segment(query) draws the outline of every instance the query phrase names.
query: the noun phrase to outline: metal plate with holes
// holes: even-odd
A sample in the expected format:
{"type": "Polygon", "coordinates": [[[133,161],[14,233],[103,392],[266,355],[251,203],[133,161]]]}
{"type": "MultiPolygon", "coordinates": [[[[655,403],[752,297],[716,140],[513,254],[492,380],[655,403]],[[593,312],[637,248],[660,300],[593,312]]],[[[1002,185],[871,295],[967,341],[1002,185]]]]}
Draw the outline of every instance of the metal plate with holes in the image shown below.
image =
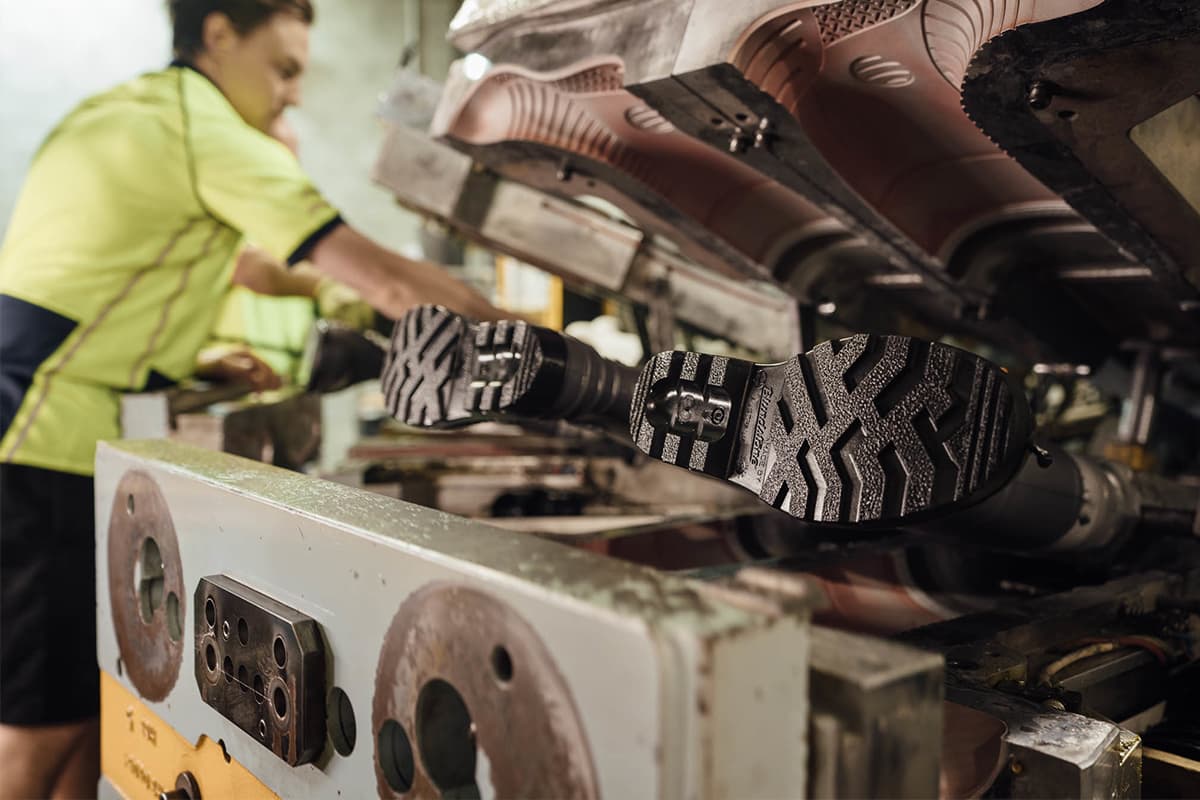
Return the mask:
{"type": "Polygon", "coordinates": [[[414,593],[401,605],[385,637],[377,671],[372,719],[379,797],[396,799],[411,791],[416,796],[489,797],[477,783],[483,774],[497,797],[598,798],[593,758],[572,697],[551,656],[533,628],[501,600],[477,589],[449,583],[434,583],[414,593]],[[490,762],[490,771],[478,770],[476,741],[490,762]],[[404,757],[405,739],[412,753],[404,757]]]}
{"type": "Polygon", "coordinates": [[[108,585],[112,619],[123,667],[132,683],[142,697],[152,700],[164,700],[177,681],[183,652],[182,632],[186,609],[186,595],[177,539],[168,506],[153,478],[143,471],[129,471],[124,474],[114,495],[109,519],[107,542],[108,585]]]}
{"type": "MultiPolygon", "coordinates": [[[[191,593],[202,576],[228,574],[318,622],[326,654],[327,728],[334,745],[310,763],[291,766],[207,703],[192,680],[179,680],[164,700],[145,706],[189,744],[211,740],[273,793],[284,798],[365,798],[378,796],[377,746],[389,745],[402,766],[404,741],[396,734],[377,744],[373,720],[380,655],[399,608],[429,585],[468,587],[489,599],[497,613],[483,618],[479,647],[470,651],[479,680],[493,680],[492,649],[501,643],[512,661],[512,693],[526,677],[540,684],[536,702],[555,722],[554,736],[586,744],[597,796],[611,798],[788,797],[806,784],[808,730],[808,614],[804,604],[783,610],[764,602],[735,602],[713,587],[573,548],[221,453],[161,441],[101,443],[97,453],[96,494],[107,511],[122,477],[133,469],[152,475],[170,509],[191,593]],[[492,633],[521,630],[537,633],[497,641],[492,633]],[[546,707],[567,692],[570,713],[546,707]],[[566,737],[574,719],[582,736],[566,737]]],[[[538,760],[539,740],[520,745],[480,731],[474,751],[460,753],[467,764],[474,757],[476,783],[483,797],[501,784],[502,762],[517,751],[520,765],[538,760]]],[[[421,674],[451,684],[474,721],[496,720],[496,712],[475,707],[467,667],[436,661],[434,651],[411,659],[430,671],[421,674]]],[[[97,629],[98,659],[112,680],[132,691],[128,670],[117,672],[118,649],[113,625],[101,624],[97,629]]],[[[171,786],[188,762],[164,763],[159,770],[135,753],[162,786],[171,786]]],[[[452,622],[484,613],[474,605],[442,610],[452,622]]],[[[195,663],[197,638],[183,636],[183,661],[195,663]]],[[[130,769],[122,760],[110,759],[105,769],[110,779],[130,769]]],[[[432,697],[454,712],[454,695],[438,688],[432,697]]],[[[535,728],[515,717],[510,740],[535,728]]],[[[97,597],[103,622],[111,601],[106,587],[97,597]]],[[[97,564],[99,586],[108,587],[107,562],[97,564]]],[[[97,530],[103,553],[109,529],[101,522],[97,530]]],[[[420,758],[421,742],[409,742],[412,759],[420,758]]],[[[419,701],[422,685],[404,690],[419,701]]]]}
{"type": "Polygon", "coordinates": [[[201,579],[195,593],[195,676],[203,700],[291,766],[310,762],[319,755],[325,744],[325,653],[317,622],[299,612],[226,576],[212,576],[201,579]]]}

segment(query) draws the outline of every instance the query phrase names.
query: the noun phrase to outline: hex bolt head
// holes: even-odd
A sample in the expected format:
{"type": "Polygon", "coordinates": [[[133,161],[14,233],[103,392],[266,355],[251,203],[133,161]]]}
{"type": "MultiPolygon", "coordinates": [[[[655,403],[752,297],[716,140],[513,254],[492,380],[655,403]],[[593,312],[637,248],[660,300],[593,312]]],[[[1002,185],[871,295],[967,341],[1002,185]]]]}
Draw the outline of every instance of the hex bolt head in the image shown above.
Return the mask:
{"type": "Polygon", "coordinates": [[[1027,98],[1028,103],[1031,108],[1038,111],[1048,109],[1053,100],[1056,87],[1050,81],[1042,80],[1037,80],[1032,83],[1029,88],[1027,98]]]}

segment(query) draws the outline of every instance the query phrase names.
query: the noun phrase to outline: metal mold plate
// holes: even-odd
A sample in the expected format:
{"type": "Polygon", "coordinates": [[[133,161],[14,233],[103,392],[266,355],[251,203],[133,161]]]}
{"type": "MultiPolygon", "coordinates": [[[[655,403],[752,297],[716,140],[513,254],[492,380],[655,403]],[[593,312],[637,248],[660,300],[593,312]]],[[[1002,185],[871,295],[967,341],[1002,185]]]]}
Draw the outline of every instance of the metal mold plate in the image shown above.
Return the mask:
{"type": "Polygon", "coordinates": [[[112,620],[124,669],[133,685],[143,697],[152,700],[163,700],[176,684],[182,660],[183,644],[182,625],[186,615],[186,592],[177,538],[168,505],[153,478],[143,471],[129,471],[122,478],[114,494],[109,518],[107,542],[108,586],[112,620]]]}
{"type": "Polygon", "coordinates": [[[599,796],[589,745],[571,695],[553,659],[531,625],[498,598],[465,586],[439,582],[417,591],[401,605],[386,635],[376,674],[372,727],[377,745],[376,766],[380,797],[400,797],[389,786],[379,762],[378,744],[383,725],[393,719],[407,731],[415,749],[421,752],[411,790],[420,797],[459,787],[439,786],[434,748],[447,749],[447,742],[422,742],[423,735],[436,725],[421,699],[434,681],[443,681],[459,693],[468,711],[479,762],[473,771],[501,797],[595,798],[599,796]]]}
{"type": "Polygon", "coordinates": [[[312,761],[325,746],[325,675],[326,655],[317,624],[311,618],[263,594],[221,575],[201,578],[195,591],[195,679],[203,700],[291,766],[312,761]]]}
{"type": "MultiPolygon", "coordinates": [[[[808,724],[808,614],[804,607],[780,611],[740,607],[701,584],[615,561],[595,554],[220,453],[160,441],[103,443],[97,453],[96,497],[107,512],[122,478],[132,470],[150,475],[161,490],[177,532],[181,562],[194,576],[225,574],[311,618],[319,625],[327,654],[326,684],[341,689],[357,721],[357,746],[325,749],[316,761],[291,767],[204,702],[192,681],[177,682],[162,700],[146,705],[186,741],[215,740],[272,792],[285,797],[377,797],[374,743],[369,740],[379,655],[399,607],[429,584],[466,585],[496,600],[536,632],[570,697],[593,762],[597,795],[607,797],[789,796],[806,783],[808,724]]],[[[129,672],[115,672],[119,650],[114,626],[101,623],[97,631],[99,661],[118,683],[131,687],[129,672]]],[[[100,620],[109,616],[108,563],[98,563],[100,620]]],[[[172,784],[183,763],[153,775],[163,786],[172,784]]],[[[183,659],[196,658],[191,635],[183,637],[183,659]]],[[[98,548],[107,553],[108,527],[98,525],[98,548]]],[[[511,645],[514,682],[524,657],[511,645]]]]}

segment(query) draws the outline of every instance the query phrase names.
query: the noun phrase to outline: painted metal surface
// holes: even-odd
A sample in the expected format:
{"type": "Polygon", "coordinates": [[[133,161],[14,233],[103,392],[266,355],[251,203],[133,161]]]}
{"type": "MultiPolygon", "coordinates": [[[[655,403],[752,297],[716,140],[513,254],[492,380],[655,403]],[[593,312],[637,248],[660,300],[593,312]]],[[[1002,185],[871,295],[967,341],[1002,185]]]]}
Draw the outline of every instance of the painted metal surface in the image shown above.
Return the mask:
{"type": "Polygon", "coordinates": [[[157,797],[163,791],[175,788],[179,773],[188,772],[196,775],[202,798],[236,798],[240,800],[269,800],[278,797],[236,760],[228,759],[218,740],[202,737],[194,743],[179,735],[167,721],[153,711],[130,690],[121,679],[106,671],[101,672],[101,764],[103,775],[100,797],[129,799],[157,797]]]}
{"type": "MultiPolygon", "coordinates": [[[[357,741],[347,756],[328,746],[316,763],[289,768],[203,702],[191,681],[178,681],[164,699],[145,704],[186,741],[224,740],[227,752],[277,795],[297,797],[365,797],[377,794],[376,735],[371,719],[381,650],[398,609],[418,591],[434,583],[485,591],[537,634],[574,705],[593,765],[599,797],[694,797],[795,796],[805,784],[808,719],[808,611],[733,602],[707,587],[555,544],[226,455],[164,441],[102,444],[97,457],[96,502],[104,512],[111,508],[121,480],[130,470],[146,473],[165,498],[178,539],[184,586],[192,588],[201,577],[223,573],[317,620],[329,655],[329,684],[343,690],[357,723],[357,741]]],[[[98,573],[98,652],[102,668],[115,673],[120,652],[110,618],[107,559],[101,558],[98,573]]],[[[488,765],[526,752],[527,742],[502,740],[500,752],[479,751],[477,784],[491,786],[488,765]]],[[[108,553],[107,514],[99,515],[98,552],[108,553]]],[[[183,662],[194,661],[193,643],[184,641],[183,662]]],[[[126,675],[112,678],[129,692],[133,688],[126,675]]]]}

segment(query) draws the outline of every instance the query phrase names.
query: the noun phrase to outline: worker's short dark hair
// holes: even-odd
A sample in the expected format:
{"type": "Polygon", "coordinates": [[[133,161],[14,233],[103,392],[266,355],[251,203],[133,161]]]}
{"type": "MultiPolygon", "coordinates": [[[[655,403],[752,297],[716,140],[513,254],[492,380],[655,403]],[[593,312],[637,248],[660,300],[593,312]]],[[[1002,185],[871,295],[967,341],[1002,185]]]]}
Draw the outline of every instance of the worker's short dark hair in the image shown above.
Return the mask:
{"type": "Polygon", "coordinates": [[[311,0],[167,0],[173,31],[173,48],[177,59],[190,60],[203,50],[203,24],[209,13],[224,12],[240,35],[245,35],[266,22],[276,14],[283,13],[292,15],[311,25],[314,20],[314,11],[311,0]]]}

